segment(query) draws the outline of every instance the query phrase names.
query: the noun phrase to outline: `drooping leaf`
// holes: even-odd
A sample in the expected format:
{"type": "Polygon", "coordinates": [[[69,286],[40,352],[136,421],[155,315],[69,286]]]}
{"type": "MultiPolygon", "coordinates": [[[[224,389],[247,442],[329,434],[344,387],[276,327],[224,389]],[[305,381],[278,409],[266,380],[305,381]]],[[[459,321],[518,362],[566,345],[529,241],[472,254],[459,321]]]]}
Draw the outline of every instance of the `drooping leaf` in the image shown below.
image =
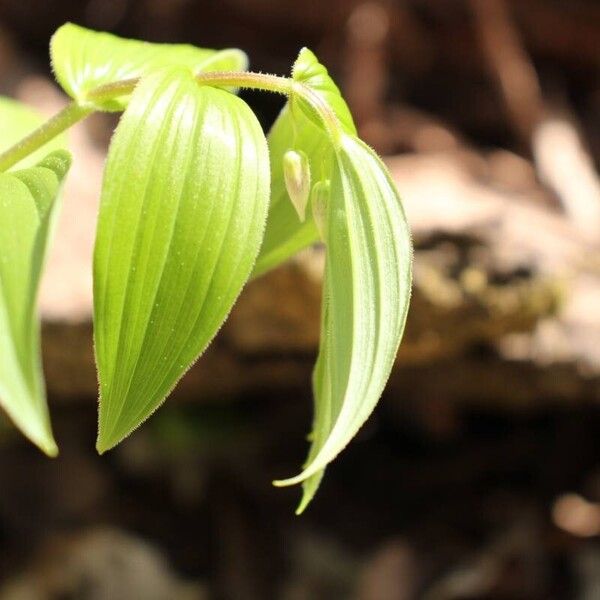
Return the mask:
{"type": "Polygon", "coordinates": [[[55,217],[60,185],[70,165],[70,155],[64,151],[55,151],[35,167],[0,174],[0,404],[17,427],[49,456],[57,455],[57,448],[53,438],[45,396],[40,355],[40,326],[36,314],[36,299],[47,246],[55,217]]]}
{"type": "MultiPolygon", "coordinates": [[[[90,30],[68,22],[59,28],[52,37],[50,49],[52,66],[57,80],[69,96],[82,103],[86,103],[86,94],[95,87],[122,80],[139,77],[167,66],[178,66],[187,67],[195,73],[214,71],[245,70],[247,66],[247,56],[243,51],[236,49],[216,50],[201,48],[184,44],[164,44],[121,38],[112,34],[90,30]]],[[[122,97],[118,99],[103,102],[97,107],[104,110],[123,110],[127,103],[129,97],[122,97]]]]}
{"type": "MultiPolygon", "coordinates": [[[[312,218],[308,215],[305,221],[301,222],[288,197],[283,174],[283,159],[285,152],[291,149],[302,151],[308,158],[313,181],[326,177],[331,167],[331,145],[318,116],[303,102],[298,103],[298,98],[293,98],[285,106],[269,132],[268,139],[271,162],[271,199],[264,242],[254,272],[255,277],[277,266],[305,247],[319,240],[319,235],[312,218]]],[[[355,128],[349,110],[336,85],[312,52],[304,47],[293,66],[293,78],[314,90],[333,109],[346,133],[355,134],[355,128]]]]}
{"type": "Polygon", "coordinates": [[[304,495],[298,511],[302,511],[313,497],[325,468],[352,439],[376,406],[389,376],[402,335],[410,298],[412,252],[409,230],[398,193],[383,163],[368,146],[353,136],[343,135],[340,147],[335,154],[327,211],[326,260],[322,315],[321,347],[313,379],[315,410],[311,450],[303,472],[298,476],[275,483],[279,485],[304,484],[304,495]]]}
{"type": "MultiPolygon", "coordinates": [[[[41,125],[44,121],[43,118],[27,106],[13,99],[0,96],[0,153],[19,141],[25,136],[41,125]]],[[[59,136],[49,142],[41,149],[33,153],[19,163],[19,168],[23,168],[37,164],[41,160],[52,150],[57,150],[65,146],[65,136],[59,136]]]]}
{"type": "Polygon", "coordinates": [[[262,239],[269,198],[269,161],[266,140],[253,112],[241,99],[224,90],[198,85],[187,69],[169,69],[147,76],[136,89],[112,140],[104,177],[94,259],[94,319],[96,354],[100,383],[99,452],[105,451],[118,443],[154,411],[197,357],[201,354],[224,321],[253,267],[262,239]]]}

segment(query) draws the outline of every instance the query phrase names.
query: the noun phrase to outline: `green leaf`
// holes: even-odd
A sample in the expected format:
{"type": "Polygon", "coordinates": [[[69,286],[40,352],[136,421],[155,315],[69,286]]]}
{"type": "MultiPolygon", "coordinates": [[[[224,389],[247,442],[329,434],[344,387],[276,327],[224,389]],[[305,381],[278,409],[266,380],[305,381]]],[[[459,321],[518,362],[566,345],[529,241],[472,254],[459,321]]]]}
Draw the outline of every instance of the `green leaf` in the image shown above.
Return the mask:
{"type": "MultiPolygon", "coordinates": [[[[15,100],[0,96],[0,153],[19,141],[25,136],[41,125],[45,121],[42,117],[25,105],[15,100]]],[[[18,164],[20,168],[36,165],[41,160],[52,150],[57,150],[65,146],[65,136],[59,136],[48,143],[41,149],[33,153],[18,164]]]]}
{"type": "MultiPolygon", "coordinates": [[[[228,49],[219,51],[182,44],[161,44],[121,38],[108,33],[90,30],[68,22],[59,28],[52,37],[50,49],[52,66],[57,80],[68,95],[83,105],[86,101],[86,94],[95,87],[117,81],[139,77],[167,66],[177,66],[186,67],[195,73],[214,71],[246,70],[247,66],[247,55],[239,49],[228,49]]],[[[104,110],[123,110],[128,101],[128,96],[100,103],[97,107],[104,110]]]]}
{"type": "MultiPolygon", "coordinates": [[[[313,182],[326,175],[331,167],[331,144],[322,126],[320,119],[304,101],[295,98],[286,104],[269,133],[268,139],[271,162],[271,199],[264,242],[253,275],[258,276],[276,267],[302,249],[319,240],[319,235],[311,216],[302,223],[288,197],[283,172],[283,159],[286,152],[291,149],[303,152],[309,159],[313,182]]],[[[337,87],[325,69],[310,50],[303,48],[293,67],[293,78],[309,87],[331,106],[347,134],[355,134],[355,128],[350,112],[337,87]]]]}
{"type": "Polygon", "coordinates": [[[322,315],[321,347],[313,379],[315,410],[311,450],[303,472],[298,476],[275,483],[280,486],[304,482],[304,496],[297,512],[302,511],[313,497],[325,468],[343,449],[355,435],[376,406],[390,374],[402,335],[410,298],[412,251],[409,230],[398,193],[383,163],[367,145],[353,136],[344,135],[335,156],[327,211],[326,234],[327,243],[322,315]]]}
{"type": "MultiPolygon", "coordinates": [[[[325,66],[320,63],[314,53],[307,48],[302,48],[293,66],[292,73],[292,78],[308,87],[319,96],[326,105],[332,109],[345,132],[356,135],[356,129],[350,111],[337,86],[329,75],[325,66]]],[[[321,120],[312,105],[300,98],[295,98],[304,112],[317,126],[321,127],[321,120]]]]}
{"type": "Polygon", "coordinates": [[[114,135],[108,155],[102,192],[94,261],[94,315],[96,355],[100,382],[99,452],[112,448],[146,419],[161,403],[187,369],[205,349],[225,319],[251,271],[261,243],[268,206],[269,188],[269,161],[266,140],[254,114],[242,100],[225,90],[198,85],[186,69],[170,69],[147,76],[137,87],[114,135]]]}
{"type": "Polygon", "coordinates": [[[0,293],[0,403],[14,423],[27,437],[48,455],[54,456],[58,453],[51,429],[43,382],[40,353],[40,326],[36,314],[36,299],[47,246],[55,217],[60,185],[70,165],[70,155],[64,151],[56,151],[33,168],[0,174],[0,293]]]}
{"type": "Polygon", "coordinates": [[[298,215],[299,219],[303,222],[306,217],[306,212],[311,190],[311,176],[309,160],[303,151],[290,150],[285,153],[283,158],[284,174],[284,179],[289,197],[298,215]]]}

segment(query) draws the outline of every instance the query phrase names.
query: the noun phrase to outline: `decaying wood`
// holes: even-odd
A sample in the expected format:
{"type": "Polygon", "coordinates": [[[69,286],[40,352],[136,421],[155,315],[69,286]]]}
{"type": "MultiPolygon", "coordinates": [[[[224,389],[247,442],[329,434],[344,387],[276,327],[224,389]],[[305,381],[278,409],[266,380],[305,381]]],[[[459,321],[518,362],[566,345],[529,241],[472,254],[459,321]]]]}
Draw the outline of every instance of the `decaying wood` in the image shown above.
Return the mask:
{"type": "MultiPolygon", "coordinates": [[[[502,189],[503,180],[490,178],[490,161],[482,155],[475,158],[464,151],[405,155],[388,159],[388,163],[402,193],[417,245],[413,300],[404,341],[398,357],[399,370],[394,379],[402,389],[403,373],[409,368],[431,380],[431,371],[440,366],[440,382],[459,365],[468,365],[464,358],[472,348],[484,346],[529,364],[559,362],[575,375],[583,364],[595,369],[600,363],[595,346],[582,356],[578,326],[593,336],[600,324],[579,323],[579,312],[568,308],[583,299],[564,295],[577,282],[586,282],[593,297],[600,288],[598,247],[581,239],[573,225],[542,202],[530,202],[526,193],[502,189]],[[559,355],[539,355],[539,345],[544,346],[549,323],[562,341],[559,355]]],[[[322,253],[317,247],[248,286],[215,343],[179,385],[179,396],[188,398],[229,397],[237,393],[307,387],[318,342],[318,323],[322,253]]],[[[70,286],[58,273],[69,273],[73,281],[89,281],[89,262],[81,261],[78,253],[64,248],[74,237],[59,235],[48,281],[51,287],[60,281],[62,299],[56,304],[48,290],[41,302],[47,318],[44,339],[49,390],[57,396],[70,398],[95,395],[95,373],[92,354],[89,297],[68,297],[70,286]]],[[[470,393],[467,379],[446,395],[473,399],[482,389],[470,393]]],[[[498,369],[499,360],[479,366],[488,378],[493,368],[498,373],[510,372],[511,366],[498,369]]],[[[544,371],[536,367],[532,395],[544,388],[544,371]]],[[[501,396],[501,387],[486,386],[490,396],[501,396]]],[[[93,220],[84,225],[91,245],[93,220]]],[[[571,389],[579,395],[580,385],[571,389]]]]}

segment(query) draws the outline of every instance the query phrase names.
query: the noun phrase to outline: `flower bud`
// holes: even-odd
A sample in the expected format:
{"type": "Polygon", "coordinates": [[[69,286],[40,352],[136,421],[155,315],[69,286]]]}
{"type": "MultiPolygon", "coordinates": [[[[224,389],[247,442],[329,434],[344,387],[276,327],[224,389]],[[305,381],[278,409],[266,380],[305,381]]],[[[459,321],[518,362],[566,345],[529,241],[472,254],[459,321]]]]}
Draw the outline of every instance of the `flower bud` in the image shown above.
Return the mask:
{"type": "Polygon", "coordinates": [[[313,187],[311,197],[311,205],[313,217],[322,241],[326,242],[327,226],[327,214],[330,192],[330,180],[323,180],[316,183],[313,187]]]}
{"type": "Polygon", "coordinates": [[[307,157],[304,152],[295,150],[288,150],[283,157],[283,169],[286,188],[291,201],[298,214],[300,221],[304,222],[306,210],[311,188],[311,180],[310,165],[307,157]]]}

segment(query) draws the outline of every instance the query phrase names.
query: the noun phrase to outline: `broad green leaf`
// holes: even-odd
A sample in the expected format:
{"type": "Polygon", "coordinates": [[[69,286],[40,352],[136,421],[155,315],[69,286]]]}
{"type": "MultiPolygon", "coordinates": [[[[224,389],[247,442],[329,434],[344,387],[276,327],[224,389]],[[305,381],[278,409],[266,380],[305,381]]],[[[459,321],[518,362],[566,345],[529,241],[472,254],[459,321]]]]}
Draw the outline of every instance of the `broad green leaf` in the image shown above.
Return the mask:
{"type": "Polygon", "coordinates": [[[57,455],[57,448],[53,438],[45,396],[40,355],[40,326],[36,314],[36,299],[47,246],[54,220],[60,185],[70,165],[70,155],[64,151],[55,151],[33,168],[0,174],[0,404],[18,428],[34,443],[50,456],[57,455]]]}
{"type": "Polygon", "coordinates": [[[391,371],[403,331],[410,298],[412,252],[409,230],[398,193],[383,163],[367,145],[353,136],[344,135],[333,165],[326,224],[326,260],[322,315],[321,347],[313,379],[315,410],[311,450],[303,472],[298,476],[276,483],[281,486],[304,482],[304,495],[298,511],[302,511],[313,497],[325,468],[351,440],[376,406],[391,371]]]}
{"type": "MultiPolygon", "coordinates": [[[[247,66],[247,57],[243,51],[236,49],[228,49],[219,51],[182,44],[161,44],[121,38],[108,33],[90,30],[68,22],[59,28],[52,37],[50,49],[52,66],[57,80],[69,96],[81,103],[86,103],[86,93],[98,86],[122,80],[140,77],[163,67],[174,66],[187,67],[195,73],[215,71],[245,70],[247,66]]],[[[123,110],[129,99],[123,97],[116,100],[100,103],[99,108],[106,110],[123,110]]]]}
{"type": "MultiPolygon", "coordinates": [[[[0,152],[4,151],[41,125],[44,121],[42,117],[25,105],[15,100],[0,96],[0,152]]],[[[19,163],[19,168],[23,168],[37,164],[41,160],[52,150],[56,150],[65,146],[65,136],[59,136],[48,143],[41,149],[33,153],[19,163]]]]}
{"type": "Polygon", "coordinates": [[[112,448],[146,419],[161,403],[187,369],[205,349],[225,319],[251,271],[261,243],[268,206],[269,188],[269,161],[266,140],[254,114],[242,100],[225,90],[198,85],[188,70],[175,68],[148,75],[137,87],[115,133],[109,151],[103,185],[94,259],[94,317],[96,354],[100,383],[99,452],[112,448]]]}
{"type": "MultiPolygon", "coordinates": [[[[286,104],[270,131],[268,137],[271,165],[271,199],[264,242],[254,272],[255,277],[277,266],[305,247],[320,240],[313,219],[309,216],[302,223],[288,196],[284,180],[283,159],[286,152],[291,149],[304,152],[309,159],[313,182],[327,174],[331,167],[331,145],[318,117],[303,102],[299,106],[297,97],[286,104]]],[[[331,106],[345,131],[350,134],[355,134],[355,128],[349,110],[336,85],[311,51],[305,48],[300,53],[293,67],[293,78],[310,87],[331,106]]]]}

